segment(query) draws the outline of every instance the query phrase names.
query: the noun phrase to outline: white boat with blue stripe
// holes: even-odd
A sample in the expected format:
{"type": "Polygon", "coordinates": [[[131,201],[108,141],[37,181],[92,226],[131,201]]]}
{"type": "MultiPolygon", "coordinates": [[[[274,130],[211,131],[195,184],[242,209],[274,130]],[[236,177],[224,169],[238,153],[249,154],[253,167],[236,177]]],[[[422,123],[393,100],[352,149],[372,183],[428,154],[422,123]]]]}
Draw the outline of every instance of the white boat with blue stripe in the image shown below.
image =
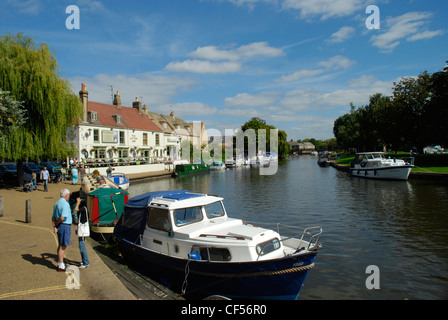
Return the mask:
{"type": "Polygon", "coordinates": [[[228,217],[221,197],[204,194],[192,193],[186,190],[151,192],[130,199],[127,203],[123,215],[115,228],[115,232],[121,252],[129,264],[187,298],[205,298],[209,296],[218,295],[233,299],[243,298],[262,299],[297,299],[308,272],[314,265],[314,260],[321,245],[319,241],[322,231],[321,227],[312,227],[300,230],[294,229],[296,237],[282,235],[277,231],[228,217]]]}

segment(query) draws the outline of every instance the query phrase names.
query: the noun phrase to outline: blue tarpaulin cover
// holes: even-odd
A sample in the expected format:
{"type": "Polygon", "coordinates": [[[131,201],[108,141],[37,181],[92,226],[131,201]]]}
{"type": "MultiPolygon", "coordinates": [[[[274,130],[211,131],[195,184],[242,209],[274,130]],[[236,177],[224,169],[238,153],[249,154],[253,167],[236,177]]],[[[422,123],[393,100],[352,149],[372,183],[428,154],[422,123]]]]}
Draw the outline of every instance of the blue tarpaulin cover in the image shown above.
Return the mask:
{"type": "Polygon", "coordinates": [[[196,194],[192,193],[187,190],[176,190],[174,191],[163,191],[149,192],[129,199],[125,207],[122,215],[114,230],[115,236],[120,239],[124,239],[134,243],[140,244],[140,237],[143,233],[146,225],[148,212],[149,210],[148,206],[154,198],[162,197],[166,199],[183,200],[203,196],[200,194],[196,194]]]}

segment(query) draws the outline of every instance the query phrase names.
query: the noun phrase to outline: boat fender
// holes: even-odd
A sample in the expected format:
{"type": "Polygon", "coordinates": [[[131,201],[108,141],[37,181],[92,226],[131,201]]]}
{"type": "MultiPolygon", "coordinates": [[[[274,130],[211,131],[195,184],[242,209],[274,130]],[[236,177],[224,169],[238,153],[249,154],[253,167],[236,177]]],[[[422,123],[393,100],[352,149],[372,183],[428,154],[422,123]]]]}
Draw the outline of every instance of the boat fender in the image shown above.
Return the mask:
{"type": "Polygon", "coordinates": [[[200,261],[201,259],[201,257],[199,253],[195,252],[191,252],[188,254],[188,258],[191,260],[193,260],[200,261]]]}

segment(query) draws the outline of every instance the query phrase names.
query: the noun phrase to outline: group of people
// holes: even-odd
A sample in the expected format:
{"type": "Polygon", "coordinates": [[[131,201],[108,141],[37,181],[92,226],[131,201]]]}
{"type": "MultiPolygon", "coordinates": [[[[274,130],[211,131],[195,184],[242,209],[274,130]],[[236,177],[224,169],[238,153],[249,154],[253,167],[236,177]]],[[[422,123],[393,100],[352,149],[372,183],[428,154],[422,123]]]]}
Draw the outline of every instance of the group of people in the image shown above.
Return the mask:
{"type": "MultiPolygon", "coordinates": [[[[61,189],[60,198],[53,207],[52,221],[54,232],[57,233],[58,239],[57,257],[58,263],[57,270],[65,272],[66,268],[64,261],[65,252],[71,241],[71,226],[73,222],[72,214],[69,200],[71,194],[69,189],[61,189]]],[[[88,227],[88,213],[85,201],[77,197],[74,212],[77,216],[79,221],[77,230],[79,242],[79,248],[81,256],[81,265],[77,268],[82,269],[87,268],[90,264],[85,244],[86,237],[89,236],[88,228],[86,229],[81,227],[87,224],[88,227]]]]}
{"type": "MultiPolygon", "coordinates": [[[[38,190],[37,185],[37,174],[33,171],[30,175],[30,177],[24,177],[24,190],[27,186],[28,191],[38,190]]],[[[40,173],[39,177],[42,182],[43,186],[43,191],[48,193],[48,184],[50,181],[51,176],[49,171],[48,171],[46,166],[44,166],[40,173]]],[[[82,177],[85,173],[84,167],[78,169],[78,165],[74,165],[71,169],[71,177],[73,185],[77,184],[80,176],[82,177]]],[[[57,172],[54,182],[66,181],[66,170],[67,169],[63,168],[61,173],[57,172]]]]}

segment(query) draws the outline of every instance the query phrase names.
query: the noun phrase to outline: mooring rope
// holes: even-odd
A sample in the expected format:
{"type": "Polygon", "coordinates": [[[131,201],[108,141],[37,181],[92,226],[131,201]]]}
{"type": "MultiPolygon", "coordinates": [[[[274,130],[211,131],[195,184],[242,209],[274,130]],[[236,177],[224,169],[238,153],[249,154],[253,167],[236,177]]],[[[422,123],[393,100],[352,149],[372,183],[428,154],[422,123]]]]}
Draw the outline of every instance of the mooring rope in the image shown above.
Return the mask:
{"type": "Polygon", "coordinates": [[[213,273],[199,272],[191,271],[189,272],[195,273],[201,275],[224,278],[231,277],[249,277],[266,276],[270,276],[284,274],[299,272],[308,270],[313,268],[316,265],[313,263],[310,264],[305,266],[296,267],[283,270],[273,271],[263,271],[248,273],[213,273]]]}

